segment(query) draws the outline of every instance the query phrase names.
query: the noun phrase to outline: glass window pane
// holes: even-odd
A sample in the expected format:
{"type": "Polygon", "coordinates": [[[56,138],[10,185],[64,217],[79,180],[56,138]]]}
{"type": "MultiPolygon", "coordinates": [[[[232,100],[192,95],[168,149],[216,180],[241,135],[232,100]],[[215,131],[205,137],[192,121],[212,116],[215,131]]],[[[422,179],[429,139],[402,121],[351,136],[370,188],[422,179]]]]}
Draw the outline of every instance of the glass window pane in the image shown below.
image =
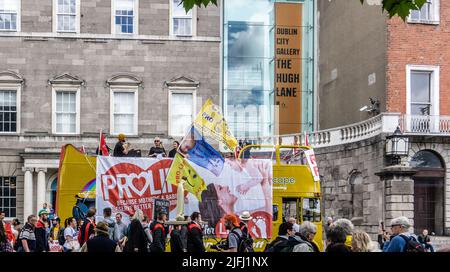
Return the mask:
{"type": "Polygon", "coordinates": [[[181,5],[181,0],[173,0],[172,11],[173,17],[181,16],[183,17],[188,16],[192,16],[192,10],[190,10],[187,14],[186,12],[182,4],[181,5]]]}
{"type": "Polygon", "coordinates": [[[431,73],[427,72],[412,72],[411,75],[411,102],[430,102],[430,95],[431,77],[431,73]]]}

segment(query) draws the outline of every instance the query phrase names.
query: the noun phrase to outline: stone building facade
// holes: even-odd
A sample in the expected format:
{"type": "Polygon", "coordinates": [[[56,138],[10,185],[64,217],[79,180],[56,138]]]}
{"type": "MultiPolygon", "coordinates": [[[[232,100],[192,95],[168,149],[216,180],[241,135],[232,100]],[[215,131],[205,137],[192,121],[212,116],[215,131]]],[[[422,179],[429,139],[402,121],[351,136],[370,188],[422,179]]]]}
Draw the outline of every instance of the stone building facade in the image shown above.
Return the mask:
{"type": "Polygon", "coordinates": [[[220,60],[220,8],[215,6],[194,10],[188,15],[178,9],[179,0],[71,0],[67,1],[51,0],[36,1],[22,0],[0,1],[0,15],[4,20],[0,26],[0,121],[0,188],[2,192],[0,208],[6,211],[8,217],[22,218],[38,211],[44,202],[53,203],[60,149],[63,144],[71,143],[78,147],[85,146],[88,152],[93,153],[99,141],[100,128],[106,135],[108,145],[113,149],[117,133],[124,132],[133,148],[141,150],[146,155],[156,135],[162,138],[166,149],[170,149],[174,138],[179,140],[195,114],[205,100],[211,98],[219,104],[220,60]],[[186,108],[180,108],[181,100],[186,108]]]}

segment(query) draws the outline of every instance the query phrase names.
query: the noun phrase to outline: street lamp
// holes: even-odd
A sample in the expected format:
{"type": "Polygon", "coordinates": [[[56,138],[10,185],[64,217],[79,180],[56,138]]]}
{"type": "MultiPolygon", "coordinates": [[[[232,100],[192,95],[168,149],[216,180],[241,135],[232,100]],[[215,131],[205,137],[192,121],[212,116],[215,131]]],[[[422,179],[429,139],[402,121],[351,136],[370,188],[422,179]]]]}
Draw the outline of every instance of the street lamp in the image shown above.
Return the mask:
{"type": "Polygon", "coordinates": [[[397,127],[397,128],[393,134],[386,137],[386,156],[391,158],[391,165],[396,165],[400,164],[402,155],[403,156],[407,156],[409,152],[409,140],[408,136],[402,134],[399,127],[397,127]]]}

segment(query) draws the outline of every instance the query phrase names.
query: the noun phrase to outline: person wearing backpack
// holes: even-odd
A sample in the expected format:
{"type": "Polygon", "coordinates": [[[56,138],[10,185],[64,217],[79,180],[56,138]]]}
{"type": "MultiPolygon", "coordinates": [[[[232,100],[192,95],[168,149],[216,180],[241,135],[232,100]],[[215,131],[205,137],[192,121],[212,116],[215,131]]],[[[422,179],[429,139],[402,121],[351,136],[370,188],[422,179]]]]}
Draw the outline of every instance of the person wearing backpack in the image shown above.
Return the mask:
{"type": "Polygon", "coordinates": [[[94,208],[90,208],[87,213],[86,218],[83,222],[80,228],[78,235],[78,241],[81,247],[88,240],[94,237],[95,233],[94,230],[96,225],[95,224],[94,217],[96,213],[96,209],[94,208]]]}
{"type": "Polygon", "coordinates": [[[203,232],[202,228],[200,224],[201,220],[201,216],[199,212],[193,212],[190,218],[191,218],[191,222],[187,225],[188,230],[187,235],[187,252],[205,252],[205,249],[203,241],[203,232]]]}
{"type": "Polygon", "coordinates": [[[264,251],[267,252],[281,252],[284,248],[288,246],[289,242],[289,238],[294,236],[295,234],[294,230],[293,229],[293,224],[288,222],[283,222],[285,223],[280,224],[279,228],[278,235],[271,243],[267,245],[264,251]]]}
{"type": "Polygon", "coordinates": [[[150,246],[150,251],[153,252],[165,252],[166,244],[166,239],[168,231],[167,227],[164,226],[165,222],[167,219],[167,213],[163,212],[158,213],[157,220],[153,222],[150,226],[153,238],[153,241],[150,246]]]}
{"type": "Polygon", "coordinates": [[[239,224],[238,219],[235,215],[231,214],[228,214],[224,216],[225,224],[225,228],[230,231],[227,238],[226,244],[226,248],[223,248],[219,247],[218,249],[222,252],[239,252],[239,246],[243,236],[243,234],[239,224]]]}
{"type": "Polygon", "coordinates": [[[392,219],[391,223],[391,227],[392,235],[386,235],[386,242],[384,245],[383,252],[424,252],[423,248],[414,236],[408,230],[411,226],[407,217],[403,216],[392,219]]]}

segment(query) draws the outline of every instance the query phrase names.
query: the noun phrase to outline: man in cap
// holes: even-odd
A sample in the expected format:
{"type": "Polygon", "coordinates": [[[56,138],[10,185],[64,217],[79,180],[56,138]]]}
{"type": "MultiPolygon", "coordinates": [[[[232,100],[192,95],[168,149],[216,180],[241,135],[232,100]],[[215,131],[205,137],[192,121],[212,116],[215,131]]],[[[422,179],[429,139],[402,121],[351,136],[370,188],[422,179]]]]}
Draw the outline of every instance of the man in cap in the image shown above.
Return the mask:
{"type": "Polygon", "coordinates": [[[36,252],[48,252],[49,250],[49,234],[47,231],[48,221],[47,223],[48,219],[49,212],[45,209],[41,209],[38,214],[39,218],[39,221],[38,221],[34,230],[35,234],[36,242],[36,252]]]}
{"type": "Polygon", "coordinates": [[[115,146],[113,153],[113,156],[116,157],[123,157],[127,155],[128,153],[129,144],[125,142],[126,136],[122,133],[118,135],[118,141],[115,146]]]}
{"type": "Polygon", "coordinates": [[[100,221],[94,229],[95,233],[95,237],[87,241],[81,249],[81,252],[121,252],[120,248],[116,242],[109,238],[109,228],[107,223],[100,221]]]}
{"type": "Polygon", "coordinates": [[[391,224],[391,229],[392,235],[385,235],[386,241],[384,245],[383,252],[406,252],[408,244],[407,243],[408,240],[413,239],[418,240],[408,231],[411,225],[407,217],[403,216],[392,219],[391,224]]]}

